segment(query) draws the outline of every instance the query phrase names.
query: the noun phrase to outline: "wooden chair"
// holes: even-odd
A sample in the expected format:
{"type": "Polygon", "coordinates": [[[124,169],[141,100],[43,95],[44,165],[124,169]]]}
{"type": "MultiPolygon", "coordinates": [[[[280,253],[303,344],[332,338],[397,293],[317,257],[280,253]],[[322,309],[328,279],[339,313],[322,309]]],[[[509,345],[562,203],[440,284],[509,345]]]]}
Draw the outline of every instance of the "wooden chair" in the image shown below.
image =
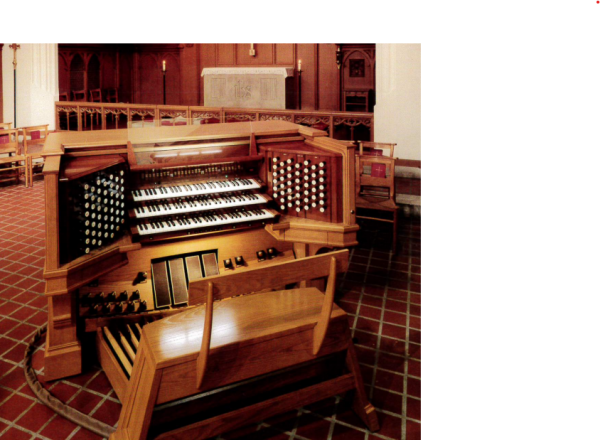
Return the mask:
{"type": "Polygon", "coordinates": [[[115,88],[108,88],[110,89],[105,89],[106,102],[111,103],[118,103],[118,90],[115,88]]]}
{"type": "Polygon", "coordinates": [[[102,91],[99,87],[98,89],[93,89],[89,91],[90,97],[90,102],[102,102],[102,91]]]}
{"type": "Polygon", "coordinates": [[[0,180],[9,180],[15,177],[17,184],[20,176],[20,170],[24,168],[25,182],[25,186],[29,186],[29,164],[27,156],[21,153],[18,140],[19,133],[19,129],[6,129],[0,131],[0,180]],[[4,173],[8,173],[8,177],[4,174],[4,173]]]}
{"type": "MultiPolygon", "coordinates": [[[[345,312],[333,303],[336,274],[346,270],[348,263],[348,250],[261,267],[256,267],[190,282],[190,304],[204,304],[143,326],[130,379],[127,385],[117,429],[109,440],[154,438],[203,439],[351,390],[355,391],[353,408],[372,432],[379,429],[375,408],[367,400],[345,312]],[[328,275],[326,294],[313,287],[263,292],[268,289],[328,275]]],[[[98,332],[99,348],[104,344],[100,328],[98,332]]]]}
{"type": "Polygon", "coordinates": [[[82,90],[72,91],[73,99],[73,101],[78,102],[85,102],[87,98],[87,90],[85,89],[82,90]]]}
{"type": "Polygon", "coordinates": [[[392,213],[392,219],[361,215],[357,215],[356,218],[392,223],[393,227],[392,248],[392,252],[396,254],[398,208],[395,202],[395,195],[394,174],[395,158],[382,156],[374,155],[375,151],[372,150],[366,154],[364,149],[365,145],[377,146],[382,147],[386,146],[390,151],[390,155],[393,155],[393,151],[395,144],[380,144],[361,142],[359,140],[359,148],[356,160],[356,202],[357,214],[359,209],[363,209],[388,212],[392,213]]]}
{"type": "Polygon", "coordinates": [[[394,150],[397,143],[385,143],[375,142],[357,141],[359,146],[359,154],[362,155],[385,156],[394,158],[394,150]],[[387,154],[385,154],[385,150],[387,150],[387,154]]]}
{"type": "Polygon", "coordinates": [[[34,166],[39,169],[43,168],[43,161],[42,152],[46,137],[48,136],[48,124],[36,126],[26,127],[21,128],[20,130],[23,137],[23,153],[28,158],[29,172],[28,174],[29,178],[28,186],[33,184],[34,166]],[[42,161],[34,163],[35,159],[42,159],[42,161]]]}
{"type": "Polygon", "coordinates": [[[12,123],[13,122],[8,122],[6,123],[0,123],[0,130],[2,130],[11,129],[12,123]]]}
{"type": "MultiPolygon", "coordinates": [[[[101,103],[102,101],[102,90],[99,88],[95,89],[93,89],[89,90],[90,98],[90,102],[96,102],[101,103]]],[[[95,113],[96,121],[96,125],[100,124],[99,123],[99,113],[95,113]]]]}

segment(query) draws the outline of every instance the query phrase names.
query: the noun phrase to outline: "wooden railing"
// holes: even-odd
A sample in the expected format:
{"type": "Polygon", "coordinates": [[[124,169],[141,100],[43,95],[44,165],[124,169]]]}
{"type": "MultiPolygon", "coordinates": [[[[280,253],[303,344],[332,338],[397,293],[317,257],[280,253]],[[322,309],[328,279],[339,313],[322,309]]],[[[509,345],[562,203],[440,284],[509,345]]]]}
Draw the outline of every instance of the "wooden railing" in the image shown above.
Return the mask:
{"type": "Polygon", "coordinates": [[[60,101],[55,103],[56,131],[68,130],[75,131],[101,130],[150,126],[183,125],[196,125],[210,123],[220,123],[275,120],[282,120],[326,130],[330,137],[338,139],[363,140],[373,141],[374,135],[373,113],[313,111],[233,108],[190,106],[174,106],[79,102],[60,101]]]}

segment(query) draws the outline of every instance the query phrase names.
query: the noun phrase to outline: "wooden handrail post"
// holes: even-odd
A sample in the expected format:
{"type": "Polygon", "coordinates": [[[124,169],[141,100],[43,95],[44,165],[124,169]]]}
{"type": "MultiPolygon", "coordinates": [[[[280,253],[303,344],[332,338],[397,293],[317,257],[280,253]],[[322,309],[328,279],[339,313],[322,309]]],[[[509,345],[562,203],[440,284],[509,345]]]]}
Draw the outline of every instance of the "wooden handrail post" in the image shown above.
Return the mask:
{"type": "Polygon", "coordinates": [[[323,344],[327,331],[333,306],[333,300],[335,291],[336,277],[336,258],[332,257],[330,261],[330,272],[320,317],[314,329],[313,342],[313,355],[317,355],[323,344]]]}
{"type": "Polygon", "coordinates": [[[197,359],[196,380],[197,389],[200,389],[207,367],[208,358],[209,356],[213,316],[213,308],[214,286],[211,281],[208,285],[208,290],[205,307],[205,313],[203,334],[200,352],[197,359]]]}

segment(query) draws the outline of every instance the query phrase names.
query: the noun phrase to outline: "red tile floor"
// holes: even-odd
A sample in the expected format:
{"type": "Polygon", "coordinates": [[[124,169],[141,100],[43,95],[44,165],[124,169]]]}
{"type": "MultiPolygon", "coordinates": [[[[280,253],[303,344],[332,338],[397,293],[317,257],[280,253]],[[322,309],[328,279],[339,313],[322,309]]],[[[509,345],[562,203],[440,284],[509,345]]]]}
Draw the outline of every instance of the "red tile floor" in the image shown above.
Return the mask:
{"type": "MultiPolygon", "coordinates": [[[[376,408],[381,427],[378,433],[369,433],[358,418],[349,408],[348,398],[333,398],[231,433],[222,434],[221,439],[361,439],[420,439],[421,339],[421,303],[420,220],[403,220],[399,227],[397,256],[391,256],[391,232],[378,229],[380,224],[362,223],[359,235],[360,246],[352,250],[349,270],[341,280],[336,302],[350,314],[353,333],[368,395],[376,408]]],[[[16,185],[0,187],[0,437],[10,439],[96,439],[100,437],[68,421],[37,402],[25,381],[22,366],[26,344],[39,326],[47,321],[47,302],[44,297],[44,185],[42,180],[36,180],[32,189],[16,185]]],[[[43,343],[33,355],[33,365],[44,387],[63,402],[110,425],[116,425],[121,406],[104,373],[98,366],[90,366],[82,375],[52,382],[43,382],[43,343]]]]}

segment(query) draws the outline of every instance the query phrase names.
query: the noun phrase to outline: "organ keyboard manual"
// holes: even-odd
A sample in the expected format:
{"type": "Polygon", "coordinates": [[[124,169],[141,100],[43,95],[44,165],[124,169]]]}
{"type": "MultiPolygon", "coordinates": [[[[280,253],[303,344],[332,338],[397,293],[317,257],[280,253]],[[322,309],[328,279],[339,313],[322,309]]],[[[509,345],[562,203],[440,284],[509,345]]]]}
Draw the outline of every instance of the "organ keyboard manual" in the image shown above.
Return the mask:
{"type": "Polygon", "coordinates": [[[325,132],[283,121],[250,122],[78,132],[55,132],[47,137],[43,152],[46,208],[46,294],[49,300],[49,314],[45,358],[46,381],[78,374],[82,371],[82,346],[97,329],[112,323],[126,326],[179,312],[188,306],[188,288],[191,281],[206,277],[225,277],[258,265],[265,266],[356,245],[355,196],[355,146],[328,138],[325,132]]]}

